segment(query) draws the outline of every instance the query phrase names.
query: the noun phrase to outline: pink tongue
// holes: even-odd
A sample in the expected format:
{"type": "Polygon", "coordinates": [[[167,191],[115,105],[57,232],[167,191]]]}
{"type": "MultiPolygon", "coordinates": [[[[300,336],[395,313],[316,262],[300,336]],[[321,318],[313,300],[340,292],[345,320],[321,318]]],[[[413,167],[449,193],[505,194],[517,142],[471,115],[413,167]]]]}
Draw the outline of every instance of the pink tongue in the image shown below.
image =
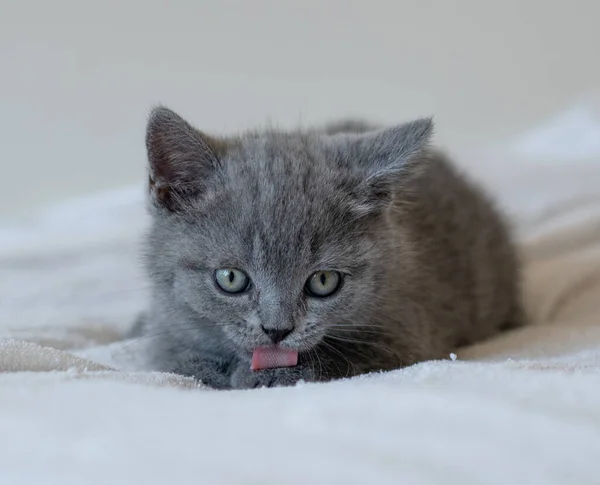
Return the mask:
{"type": "Polygon", "coordinates": [[[291,367],[297,365],[298,361],[298,352],[295,350],[284,349],[276,347],[264,347],[260,348],[256,348],[253,353],[251,365],[251,370],[258,370],[279,367],[291,367]]]}

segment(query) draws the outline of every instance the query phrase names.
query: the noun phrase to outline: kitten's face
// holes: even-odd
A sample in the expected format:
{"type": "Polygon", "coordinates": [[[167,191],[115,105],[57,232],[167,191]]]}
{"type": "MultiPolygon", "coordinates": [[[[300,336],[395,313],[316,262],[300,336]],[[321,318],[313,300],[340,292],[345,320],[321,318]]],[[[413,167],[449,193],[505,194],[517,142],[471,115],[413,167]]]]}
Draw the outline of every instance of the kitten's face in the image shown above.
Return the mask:
{"type": "MultiPolygon", "coordinates": [[[[392,196],[380,165],[373,173],[360,166],[364,140],[309,135],[269,134],[241,138],[227,144],[211,140],[197,132],[171,112],[162,112],[158,128],[150,122],[148,140],[151,168],[151,186],[155,204],[153,228],[149,240],[148,266],[157,283],[174,299],[197,315],[198,326],[218,326],[229,343],[240,352],[251,352],[255,348],[274,344],[303,351],[312,348],[329,332],[349,329],[377,311],[377,305],[389,282],[386,267],[398,248],[392,252],[386,237],[386,211],[392,196]],[[273,338],[273,331],[279,331],[278,339],[273,338]]],[[[372,154],[382,149],[381,143],[363,156],[378,161],[372,154]]]]}
{"type": "Polygon", "coordinates": [[[212,194],[188,206],[180,216],[162,218],[155,227],[153,253],[160,259],[170,254],[169,262],[161,270],[173,273],[173,296],[190,307],[207,324],[217,324],[236,347],[243,351],[273,344],[268,329],[292,330],[278,345],[305,351],[317,344],[328,330],[345,328],[377,301],[380,289],[381,249],[372,236],[383,222],[377,214],[366,214],[349,192],[350,175],[327,167],[325,151],[305,140],[279,138],[275,136],[266,140],[248,140],[221,161],[227,167],[212,194]]]}

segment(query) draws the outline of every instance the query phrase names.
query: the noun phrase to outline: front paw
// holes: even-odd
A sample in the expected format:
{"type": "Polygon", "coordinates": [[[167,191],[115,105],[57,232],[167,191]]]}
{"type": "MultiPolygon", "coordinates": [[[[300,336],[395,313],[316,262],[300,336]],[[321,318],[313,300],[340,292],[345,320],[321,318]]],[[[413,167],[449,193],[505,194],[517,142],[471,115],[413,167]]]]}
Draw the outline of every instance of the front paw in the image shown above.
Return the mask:
{"type": "Polygon", "coordinates": [[[314,375],[311,369],[302,365],[298,365],[293,367],[276,368],[253,371],[246,366],[241,366],[232,374],[232,388],[237,389],[248,389],[264,387],[279,387],[292,386],[302,380],[306,381],[310,381],[314,380],[314,375]]]}

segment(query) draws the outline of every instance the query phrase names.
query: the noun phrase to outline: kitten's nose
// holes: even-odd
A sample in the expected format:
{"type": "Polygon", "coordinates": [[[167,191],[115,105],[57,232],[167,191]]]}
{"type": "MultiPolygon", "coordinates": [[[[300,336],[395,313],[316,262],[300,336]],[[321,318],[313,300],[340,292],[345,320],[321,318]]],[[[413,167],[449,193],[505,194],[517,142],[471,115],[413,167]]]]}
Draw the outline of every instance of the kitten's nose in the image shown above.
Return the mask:
{"type": "Polygon", "coordinates": [[[261,327],[265,334],[270,338],[273,343],[277,344],[283,340],[293,331],[293,327],[287,328],[267,328],[261,325],[261,327]]]}

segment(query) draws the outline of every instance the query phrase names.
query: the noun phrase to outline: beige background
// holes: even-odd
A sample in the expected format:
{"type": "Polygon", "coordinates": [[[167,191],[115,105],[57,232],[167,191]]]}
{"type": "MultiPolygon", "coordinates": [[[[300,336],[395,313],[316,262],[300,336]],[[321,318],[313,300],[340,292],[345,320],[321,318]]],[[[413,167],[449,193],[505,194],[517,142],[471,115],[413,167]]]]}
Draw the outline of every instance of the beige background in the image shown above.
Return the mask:
{"type": "Polygon", "coordinates": [[[451,145],[500,141],[531,126],[600,87],[599,34],[600,4],[599,0],[437,0],[401,0],[356,1],[328,0],[266,1],[252,0],[122,1],[106,0],[102,2],[0,0],[0,161],[3,184],[0,193],[0,213],[4,216],[74,195],[143,182],[144,166],[143,130],[149,107],[159,102],[170,105],[206,131],[236,130],[270,120],[286,126],[325,120],[344,115],[362,115],[384,122],[398,122],[414,116],[434,114],[438,122],[438,142],[451,145]]]}

